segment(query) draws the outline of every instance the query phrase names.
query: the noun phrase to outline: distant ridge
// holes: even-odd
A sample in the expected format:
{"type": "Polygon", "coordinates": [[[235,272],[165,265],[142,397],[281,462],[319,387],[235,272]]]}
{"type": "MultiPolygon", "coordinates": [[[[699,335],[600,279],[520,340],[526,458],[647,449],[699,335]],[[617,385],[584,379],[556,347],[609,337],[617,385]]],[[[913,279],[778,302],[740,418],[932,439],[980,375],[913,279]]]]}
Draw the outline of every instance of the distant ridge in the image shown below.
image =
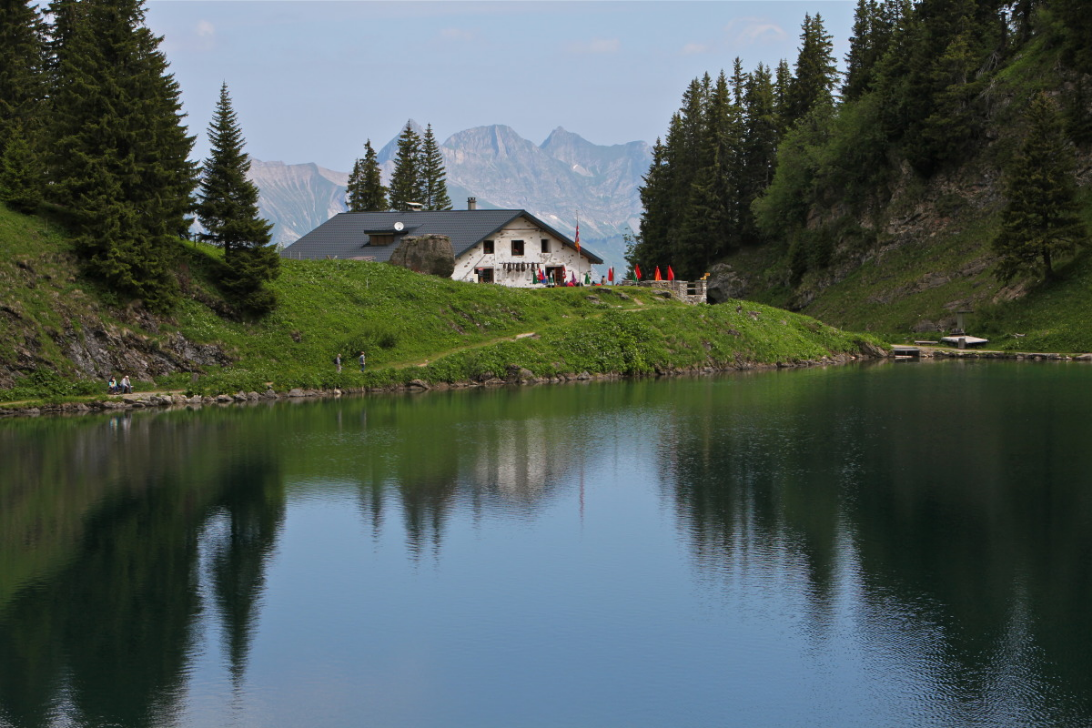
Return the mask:
{"type": "MultiPolygon", "coordinates": [[[[597,145],[558,126],[541,145],[530,142],[506,125],[490,125],[465,130],[450,136],[442,145],[450,196],[456,209],[465,209],[467,196],[476,196],[480,207],[524,208],[563,232],[572,235],[579,218],[582,241],[599,243],[594,249],[616,268],[624,266],[622,235],[638,228],[641,209],[638,190],[651,162],[651,148],[643,141],[607,146],[597,145]]],[[[274,243],[289,244],[344,209],[348,174],[325,169],[314,164],[287,165],[281,162],[253,161],[250,177],[260,187],[260,213],[274,224],[274,243]]],[[[376,153],[386,182],[393,170],[397,136],[376,153]]],[[[421,125],[409,120],[414,129],[423,132],[421,125]]]]}
{"type": "Polygon", "coordinates": [[[259,213],[273,224],[272,238],[274,243],[289,244],[338,213],[346,211],[345,196],[348,174],[329,170],[312,163],[289,165],[279,161],[267,162],[252,160],[249,177],[260,189],[259,213]]]}

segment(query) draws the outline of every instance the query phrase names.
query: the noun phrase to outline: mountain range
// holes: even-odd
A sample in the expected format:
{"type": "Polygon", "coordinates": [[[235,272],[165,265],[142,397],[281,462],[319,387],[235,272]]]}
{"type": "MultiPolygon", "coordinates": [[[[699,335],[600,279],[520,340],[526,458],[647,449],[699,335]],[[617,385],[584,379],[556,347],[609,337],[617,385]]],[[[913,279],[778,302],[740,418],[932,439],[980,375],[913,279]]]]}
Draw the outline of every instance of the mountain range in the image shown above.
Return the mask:
{"type": "MultiPolygon", "coordinates": [[[[596,145],[558,126],[540,146],[524,138],[506,125],[493,125],[468,129],[452,135],[442,145],[449,194],[456,209],[466,209],[468,196],[476,197],[480,208],[525,209],[571,237],[579,220],[582,241],[616,268],[624,268],[625,243],[622,236],[638,229],[641,208],[638,190],[651,162],[651,147],[642,141],[610,146],[596,145]]],[[[274,224],[273,242],[283,244],[291,243],[344,209],[348,173],[329,170],[312,163],[291,165],[253,160],[249,176],[260,189],[259,207],[261,215],[274,224]]],[[[397,137],[380,149],[377,155],[386,185],[393,171],[397,137]]],[[[421,127],[411,120],[410,125],[423,134],[421,127]]]]}

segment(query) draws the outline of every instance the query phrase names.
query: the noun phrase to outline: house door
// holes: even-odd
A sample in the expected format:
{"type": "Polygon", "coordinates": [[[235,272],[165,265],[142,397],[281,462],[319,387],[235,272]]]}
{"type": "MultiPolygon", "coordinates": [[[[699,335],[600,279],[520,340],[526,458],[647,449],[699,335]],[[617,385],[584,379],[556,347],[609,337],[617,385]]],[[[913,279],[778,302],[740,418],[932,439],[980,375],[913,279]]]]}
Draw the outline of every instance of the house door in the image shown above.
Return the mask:
{"type": "Polygon", "coordinates": [[[545,267],[545,274],[548,283],[553,283],[556,285],[564,285],[564,269],[563,265],[558,267],[545,267]]]}
{"type": "Polygon", "coordinates": [[[478,270],[479,282],[484,283],[490,283],[494,282],[494,268],[482,268],[478,270]]]}

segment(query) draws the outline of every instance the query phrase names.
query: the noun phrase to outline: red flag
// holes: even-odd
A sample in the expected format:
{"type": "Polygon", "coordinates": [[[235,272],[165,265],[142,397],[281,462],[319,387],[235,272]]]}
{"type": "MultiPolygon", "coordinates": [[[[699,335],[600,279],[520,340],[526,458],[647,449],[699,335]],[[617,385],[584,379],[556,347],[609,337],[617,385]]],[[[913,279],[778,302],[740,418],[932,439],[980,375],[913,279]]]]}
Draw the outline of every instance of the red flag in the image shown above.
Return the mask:
{"type": "Polygon", "coordinates": [[[608,273],[608,281],[612,283],[614,282],[614,271],[613,267],[610,267],[608,273]]]}
{"type": "Polygon", "coordinates": [[[579,222],[578,220],[576,225],[575,240],[575,247],[578,254],[579,254],[581,249],[579,237],[579,222]]]}
{"type": "Polygon", "coordinates": [[[668,269],[667,281],[673,281],[675,280],[675,276],[672,268],[669,264],[668,269]]]}
{"type": "Polygon", "coordinates": [[[655,270],[655,275],[654,280],[657,281],[663,281],[659,267],[657,266],[655,270]]]}
{"type": "Polygon", "coordinates": [[[639,281],[640,280],[642,276],[641,271],[638,264],[634,264],[634,271],[635,279],[639,281]]]}

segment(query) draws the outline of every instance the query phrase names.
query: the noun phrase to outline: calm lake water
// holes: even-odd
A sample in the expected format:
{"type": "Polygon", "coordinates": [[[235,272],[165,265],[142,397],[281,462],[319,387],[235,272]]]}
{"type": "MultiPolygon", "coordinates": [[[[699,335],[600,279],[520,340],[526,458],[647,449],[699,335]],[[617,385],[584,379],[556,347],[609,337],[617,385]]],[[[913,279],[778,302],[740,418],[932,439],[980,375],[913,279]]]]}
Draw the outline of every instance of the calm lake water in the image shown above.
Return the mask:
{"type": "Polygon", "coordinates": [[[0,422],[0,726],[316,726],[471,727],[1092,726],[1092,366],[944,362],[687,379],[380,397],[82,418],[0,422]]]}

